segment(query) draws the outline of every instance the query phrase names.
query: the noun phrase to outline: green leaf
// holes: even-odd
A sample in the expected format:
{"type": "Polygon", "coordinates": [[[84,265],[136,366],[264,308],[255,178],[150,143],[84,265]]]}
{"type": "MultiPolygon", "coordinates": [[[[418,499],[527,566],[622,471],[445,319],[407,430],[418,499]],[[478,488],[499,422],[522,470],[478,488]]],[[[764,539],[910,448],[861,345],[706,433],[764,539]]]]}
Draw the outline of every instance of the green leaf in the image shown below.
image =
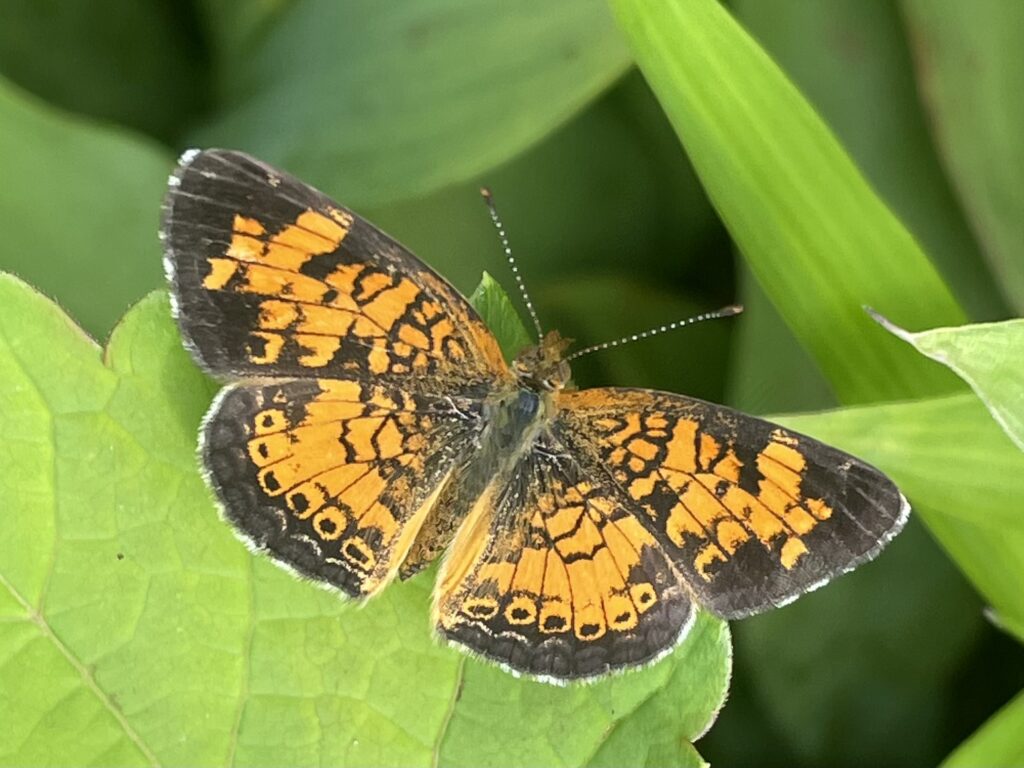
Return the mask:
{"type": "Polygon", "coordinates": [[[87,3],[41,2],[37,0],[5,0],[0,28],[0,74],[58,107],[144,131],[168,141],[177,137],[188,120],[207,105],[208,85],[205,57],[186,3],[169,3],[158,0],[93,0],[87,3]]]}
{"type": "Polygon", "coordinates": [[[263,557],[252,556],[219,518],[195,464],[196,431],[215,387],[193,365],[182,348],[164,294],[153,294],[131,310],[114,332],[105,355],[53,304],[11,276],[0,279],[0,501],[6,511],[0,522],[0,663],[1,764],[495,765],[510,763],[580,766],[592,761],[625,762],[634,746],[616,733],[641,733],[675,763],[692,758],[691,741],[708,727],[724,698],[730,667],[728,631],[724,623],[702,614],[689,638],[664,662],[587,686],[558,687],[519,679],[435,643],[429,626],[430,575],[393,585],[363,608],[295,579],[263,557]]]}
{"type": "Polygon", "coordinates": [[[873,317],[885,328],[911,345],[924,355],[947,366],[968,383],[1014,443],[1024,451],[1024,319],[993,323],[969,325],[952,328],[942,328],[919,332],[910,332],[892,323],[882,316],[872,312],[873,317]]]}
{"type": "Polygon", "coordinates": [[[931,114],[934,132],[950,173],[991,264],[1018,312],[1024,312],[1024,188],[1019,177],[1024,165],[1024,90],[1020,87],[1024,74],[1024,59],[1020,45],[1020,31],[1024,26],[1024,3],[988,0],[964,3],[953,0],[901,0],[916,61],[918,81],[931,114]]]}
{"type": "Polygon", "coordinates": [[[639,64],[680,136],[710,197],[763,287],[794,332],[817,360],[844,403],[944,393],[956,388],[952,378],[910,356],[868,324],[859,307],[866,302],[897,313],[903,322],[929,324],[963,321],[963,312],[912,237],[872,190],[814,111],[772,61],[716,0],[611,0],[639,64]]]}
{"type": "Polygon", "coordinates": [[[1024,739],[1020,738],[1024,730],[1024,693],[1021,693],[991,718],[974,734],[951,754],[942,764],[942,768],[982,768],[986,766],[1015,766],[1024,764],[1024,739]]]}
{"type": "Polygon", "coordinates": [[[3,232],[0,242],[0,268],[19,274],[57,298],[91,334],[104,337],[127,306],[161,283],[160,252],[156,236],[160,206],[172,160],[168,154],[151,144],[120,131],[103,128],[54,112],[0,79],[0,165],[3,169],[3,182],[0,186],[0,220],[3,232]]]}
{"type": "Polygon", "coordinates": [[[529,0],[512,8],[498,0],[470,3],[461,0],[403,0],[387,3],[339,3],[334,0],[310,0],[288,5],[260,35],[253,36],[238,54],[225,61],[221,87],[222,109],[193,138],[198,144],[240,147],[285,168],[352,204],[371,205],[421,194],[473,176],[514,156],[567,120],[624,72],[629,59],[600,0],[568,0],[558,3],[529,0]]]}
{"type": "Polygon", "coordinates": [[[966,394],[918,401],[842,409],[826,413],[779,417],[774,420],[871,461],[892,477],[908,497],[914,509],[956,563],[1012,631],[1024,627],[1024,592],[1019,588],[1024,581],[1024,518],[1018,512],[1024,508],[1024,453],[1017,450],[974,395],[966,394]]]}
{"type": "Polygon", "coordinates": [[[484,272],[480,283],[469,299],[496,337],[507,359],[511,360],[522,350],[537,343],[531,336],[514,308],[510,299],[503,289],[488,273],[484,272]]]}
{"type": "Polygon", "coordinates": [[[731,4],[741,22],[775,59],[836,134],[875,190],[920,242],[958,299],[975,319],[995,319],[1005,312],[1004,300],[945,177],[931,138],[918,95],[898,4],[888,2],[866,3],[861,0],[832,0],[823,3],[800,0],[739,0],[731,4]]]}

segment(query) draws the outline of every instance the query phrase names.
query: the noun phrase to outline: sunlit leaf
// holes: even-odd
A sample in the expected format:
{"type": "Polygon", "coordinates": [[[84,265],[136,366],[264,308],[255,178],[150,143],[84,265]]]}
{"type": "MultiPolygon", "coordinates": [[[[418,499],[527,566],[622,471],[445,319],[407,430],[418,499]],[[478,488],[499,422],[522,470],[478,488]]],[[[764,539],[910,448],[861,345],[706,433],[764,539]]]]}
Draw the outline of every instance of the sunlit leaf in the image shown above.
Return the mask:
{"type": "MultiPolygon", "coordinates": [[[[671,761],[692,759],[691,741],[709,726],[724,699],[730,667],[728,629],[723,622],[702,614],[686,642],[660,664],[587,686],[560,687],[520,679],[439,645],[431,634],[429,609],[432,572],[391,587],[363,608],[299,580],[246,550],[219,518],[195,462],[197,425],[215,389],[184,353],[164,295],[155,293],[135,307],[116,328],[105,354],[46,299],[8,275],[0,280],[0,501],[7,512],[0,521],[6,546],[0,549],[0,717],[0,764],[373,765],[507,765],[511,753],[521,763],[579,767],[595,759],[625,763],[633,746],[615,733],[639,733],[671,761]]],[[[486,310],[492,320],[510,305],[493,284],[486,310]]]]}
{"type": "Polygon", "coordinates": [[[1024,451],[1024,319],[915,332],[906,331],[875,312],[875,319],[896,336],[907,342],[923,354],[947,366],[960,376],[971,386],[1012,440],[1024,451]]]}

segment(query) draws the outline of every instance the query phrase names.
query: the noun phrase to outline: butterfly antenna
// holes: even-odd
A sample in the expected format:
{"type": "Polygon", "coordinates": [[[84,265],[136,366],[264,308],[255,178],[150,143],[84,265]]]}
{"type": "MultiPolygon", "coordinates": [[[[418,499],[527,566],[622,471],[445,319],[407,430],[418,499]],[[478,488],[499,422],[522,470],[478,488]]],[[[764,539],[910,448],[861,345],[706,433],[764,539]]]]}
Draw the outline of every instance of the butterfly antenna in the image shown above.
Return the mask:
{"type": "Polygon", "coordinates": [[[591,353],[652,337],[656,335],[708,320],[729,317],[741,313],[744,308],[740,305],[730,305],[714,311],[701,314],[634,334],[629,335],[615,340],[590,346],[577,351],[565,358],[567,362],[591,353]]]}
{"type": "Polygon", "coordinates": [[[497,211],[490,188],[482,187],[480,192],[488,208],[493,223],[498,233],[507,260],[523,300],[537,333],[538,342],[543,336],[542,327],[520,274],[509,244],[504,227],[497,211]]]}

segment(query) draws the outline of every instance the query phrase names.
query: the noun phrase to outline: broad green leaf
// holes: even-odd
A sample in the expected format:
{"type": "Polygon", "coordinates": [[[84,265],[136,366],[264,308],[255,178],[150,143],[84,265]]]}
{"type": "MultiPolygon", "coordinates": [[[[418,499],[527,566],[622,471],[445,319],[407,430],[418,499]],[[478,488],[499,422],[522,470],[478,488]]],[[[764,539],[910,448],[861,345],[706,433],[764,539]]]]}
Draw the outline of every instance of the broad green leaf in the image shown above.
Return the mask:
{"type": "Polygon", "coordinates": [[[1021,693],[990,719],[973,735],[950,755],[942,764],[942,768],[984,768],[990,766],[1024,766],[1024,694],[1021,693]]]}
{"type": "Polygon", "coordinates": [[[1019,42],[1024,23],[1024,4],[1011,0],[975,0],[967,4],[956,0],[902,0],[901,4],[917,66],[917,75],[926,106],[930,109],[934,133],[950,173],[991,264],[1017,311],[1024,312],[1024,189],[1019,174],[1024,165],[1024,144],[1019,140],[1024,131],[1024,51],[1019,42]]]}
{"type": "Polygon", "coordinates": [[[910,344],[923,354],[949,367],[968,383],[1016,445],[1024,451],[1024,319],[915,332],[908,331],[875,314],[875,319],[892,333],[910,344]]]}
{"type": "Polygon", "coordinates": [[[856,0],[738,0],[731,4],[739,20],[775,59],[828,124],[880,196],[920,242],[958,299],[975,319],[995,319],[1005,312],[1004,301],[939,163],[917,93],[912,64],[897,3],[856,0]]]}
{"type": "Polygon", "coordinates": [[[247,50],[258,43],[261,35],[266,33],[277,17],[300,0],[198,0],[195,7],[202,19],[205,32],[210,42],[211,52],[218,67],[223,67],[224,63],[245,55],[247,50]]]}
{"type": "Polygon", "coordinates": [[[983,405],[972,393],[912,402],[850,408],[819,414],[779,417],[777,421],[855,454],[877,465],[893,478],[910,500],[915,513],[926,522],[931,532],[1011,630],[1024,627],[1024,533],[1024,456],[991,418],[983,405]]]}
{"type": "Polygon", "coordinates": [[[521,320],[508,296],[501,287],[488,273],[484,272],[481,282],[470,298],[470,301],[495,335],[508,360],[512,359],[525,348],[536,344],[537,340],[533,339],[521,320]]]}
{"type": "Polygon", "coordinates": [[[362,608],[303,582],[245,550],[219,518],[195,466],[195,431],[214,390],[182,350],[165,295],[154,294],[132,309],[117,328],[104,355],[53,304],[11,276],[0,277],[0,432],[5,438],[0,472],[1,529],[7,545],[0,551],[0,710],[5,737],[0,743],[0,764],[317,765],[506,765],[513,752],[527,764],[584,765],[596,755],[624,761],[630,745],[614,735],[624,729],[646,734],[645,712],[674,712],[651,740],[675,745],[674,761],[692,757],[690,742],[708,727],[723,699],[729,672],[729,637],[724,623],[702,615],[688,640],[662,663],[592,685],[561,688],[520,679],[436,644],[429,627],[430,575],[395,585],[362,608]],[[507,748],[495,749],[497,733],[507,748]]]}
{"type": "Polygon", "coordinates": [[[628,57],[600,0],[568,0],[558,3],[530,0],[511,6],[498,0],[471,3],[461,0],[338,3],[333,0],[309,0],[292,4],[274,16],[272,23],[223,65],[219,111],[193,138],[200,146],[221,145],[242,148],[282,167],[354,204],[367,205],[418,195],[471,177],[506,160],[545,136],[609,86],[628,67],[628,57]]]}
{"type": "Polygon", "coordinates": [[[58,107],[144,131],[167,141],[177,137],[188,120],[206,106],[209,82],[204,52],[186,3],[170,3],[159,0],[95,0],[85,3],[44,0],[4,0],[0,28],[0,74],[58,107]]]}
{"type": "Polygon", "coordinates": [[[814,111],[771,60],[716,0],[612,0],[612,5],[641,68],[674,125],[711,198],[759,281],[797,336],[818,361],[842,401],[853,402],[941,393],[956,388],[952,378],[923,364],[867,324],[859,307],[866,302],[897,313],[902,323],[962,322],[963,312],[912,237],[872,190],[814,111]]]}
{"type": "Polygon", "coordinates": [[[0,164],[4,180],[0,187],[0,269],[15,272],[57,298],[91,334],[104,337],[127,306],[161,283],[159,246],[155,234],[158,227],[159,208],[172,158],[151,144],[123,132],[96,126],[47,107],[0,79],[0,164]]]}

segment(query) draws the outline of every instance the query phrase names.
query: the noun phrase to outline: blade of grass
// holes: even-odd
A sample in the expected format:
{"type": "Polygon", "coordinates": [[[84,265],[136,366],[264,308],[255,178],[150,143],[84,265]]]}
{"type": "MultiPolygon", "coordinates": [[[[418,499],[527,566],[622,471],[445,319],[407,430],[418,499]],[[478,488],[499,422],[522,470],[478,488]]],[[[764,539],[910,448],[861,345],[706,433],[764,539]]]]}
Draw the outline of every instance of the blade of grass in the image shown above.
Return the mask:
{"type": "Polygon", "coordinates": [[[958,386],[949,374],[928,368],[874,329],[859,307],[874,302],[906,323],[933,324],[961,322],[963,312],[917,243],[874,192],[812,108],[765,53],[716,0],[611,0],[612,7],[633,48],[637,61],[673,123],[715,205],[764,289],[801,341],[818,360],[841,400],[849,403],[951,392],[958,386]]]}
{"type": "Polygon", "coordinates": [[[934,133],[953,180],[991,264],[1018,312],[1024,312],[1024,190],[1019,174],[1024,166],[1024,143],[1020,140],[1024,127],[1024,49],[1021,45],[1021,33],[1024,28],[1024,4],[1015,0],[977,0],[967,3],[956,0],[902,0],[921,90],[932,117],[934,133]]]}
{"type": "Polygon", "coordinates": [[[732,4],[739,19],[777,61],[835,133],[874,188],[922,244],[953,292],[975,319],[995,319],[1005,315],[1005,303],[941,166],[917,92],[910,55],[902,29],[898,3],[855,0],[739,0],[732,4]]]}
{"type": "Polygon", "coordinates": [[[1024,740],[1021,736],[1024,731],[1024,692],[1022,692],[990,719],[966,741],[962,744],[941,764],[941,768],[977,768],[981,766],[1015,766],[1024,764],[1024,740]]]}
{"type": "Polygon", "coordinates": [[[1024,451],[1024,367],[1021,363],[1024,358],[1024,319],[962,326],[955,328],[942,328],[919,332],[909,332],[895,325],[882,316],[874,313],[875,319],[892,333],[910,344],[922,354],[947,366],[969,384],[1013,442],[1024,451]]]}

